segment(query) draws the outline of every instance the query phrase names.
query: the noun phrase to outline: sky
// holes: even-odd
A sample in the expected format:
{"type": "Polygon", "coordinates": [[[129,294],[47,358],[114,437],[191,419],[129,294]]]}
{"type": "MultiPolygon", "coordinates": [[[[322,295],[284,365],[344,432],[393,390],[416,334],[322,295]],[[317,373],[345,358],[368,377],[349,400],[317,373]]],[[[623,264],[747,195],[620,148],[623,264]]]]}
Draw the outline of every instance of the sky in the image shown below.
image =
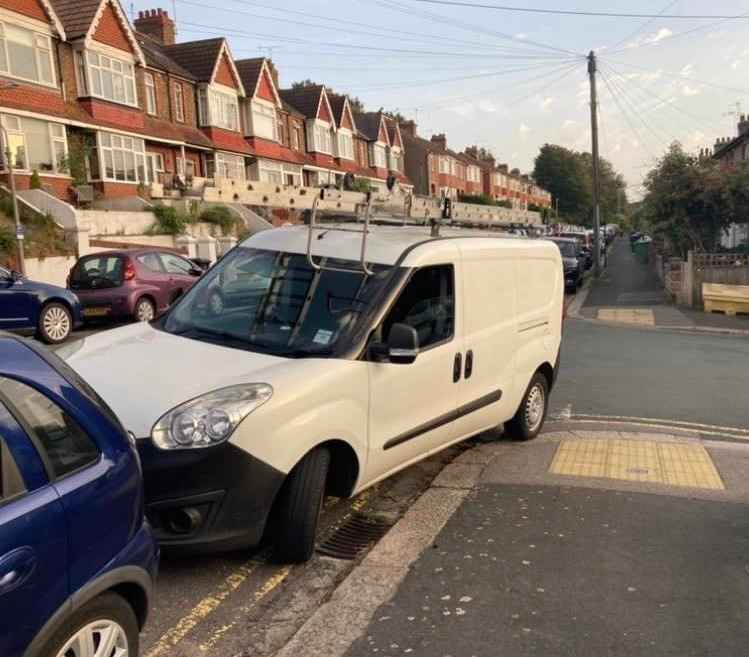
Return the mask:
{"type": "Polygon", "coordinates": [[[178,42],[226,35],[235,58],[270,56],[278,66],[282,88],[306,77],[362,100],[368,110],[387,109],[416,120],[422,138],[445,132],[449,147],[457,151],[474,144],[490,149],[500,161],[529,173],[541,145],[552,142],[577,150],[590,150],[590,96],[585,55],[593,49],[598,56],[600,151],[625,177],[631,199],[640,197],[642,179],[671,142],[678,140],[691,152],[713,145],[717,137],[735,137],[738,113],[749,111],[749,1],[716,0],[476,0],[479,4],[579,11],[658,14],[656,18],[559,15],[440,5],[414,0],[139,0],[122,2],[129,13],[161,7],[177,18],[178,42]],[[696,15],[710,16],[706,19],[678,18],[696,15]]]}

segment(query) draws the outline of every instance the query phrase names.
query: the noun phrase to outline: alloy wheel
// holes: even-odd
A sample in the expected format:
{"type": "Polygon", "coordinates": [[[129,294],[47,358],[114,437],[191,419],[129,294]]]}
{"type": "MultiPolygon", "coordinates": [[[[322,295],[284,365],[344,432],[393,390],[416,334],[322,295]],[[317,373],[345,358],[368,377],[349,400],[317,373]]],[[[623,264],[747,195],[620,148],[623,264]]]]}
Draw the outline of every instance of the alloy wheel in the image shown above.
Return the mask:
{"type": "Polygon", "coordinates": [[[56,657],[135,657],[129,651],[127,636],[124,629],[116,622],[109,620],[101,620],[90,623],[77,631],[63,646],[61,650],[57,653],[56,657]]]}
{"type": "Polygon", "coordinates": [[[542,385],[536,383],[529,392],[525,408],[525,413],[528,430],[532,433],[537,430],[543,420],[545,412],[546,396],[542,385]]]}
{"type": "Polygon", "coordinates": [[[52,306],[45,311],[42,323],[45,334],[52,340],[56,342],[64,340],[70,332],[71,328],[71,323],[69,314],[62,307],[56,306],[52,306]]]}
{"type": "Polygon", "coordinates": [[[143,322],[149,322],[154,320],[155,314],[154,308],[151,302],[147,300],[139,301],[136,310],[136,317],[138,321],[143,322]]]}

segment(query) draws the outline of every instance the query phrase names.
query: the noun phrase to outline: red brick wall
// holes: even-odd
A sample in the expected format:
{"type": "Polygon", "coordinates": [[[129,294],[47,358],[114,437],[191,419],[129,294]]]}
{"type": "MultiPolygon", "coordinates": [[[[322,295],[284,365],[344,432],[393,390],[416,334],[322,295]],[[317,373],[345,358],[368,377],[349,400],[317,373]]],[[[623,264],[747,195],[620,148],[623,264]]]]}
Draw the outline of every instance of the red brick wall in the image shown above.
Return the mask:
{"type": "Polygon", "coordinates": [[[144,126],[144,118],[143,114],[140,110],[126,108],[119,105],[102,100],[96,99],[84,99],[79,102],[94,119],[98,119],[121,127],[125,129],[142,129],[144,126]]]}
{"type": "Polygon", "coordinates": [[[126,33],[111,4],[107,4],[103,11],[99,22],[93,36],[94,40],[121,50],[132,53],[133,49],[127,37],[126,33]]]}
{"type": "Polygon", "coordinates": [[[37,0],[0,0],[0,7],[2,7],[29,17],[48,22],[49,18],[42,6],[37,0]]]}
{"type": "Polygon", "coordinates": [[[238,87],[227,58],[226,54],[223,54],[216,73],[215,80],[218,83],[236,89],[238,87]]]}
{"type": "MultiPolygon", "coordinates": [[[[50,177],[40,174],[40,179],[44,188],[50,187],[54,195],[63,200],[69,201],[73,198],[69,191],[73,180],[68,177],[50,177]]],[[[30,188],[30,184],[31,174],[23,174],[15,173],[15,182],[17,190],[26,190],[30,188]]],[[[9,184],[8,178],[8,174],[0,174],[0,180],[5,184],[9,184]]]]}
{"type": "Polygon", "coordinates": [[[94,183],[97,190],[106,198],[118,198],[137,195],[138,185],[134,183],[100,182],[94,183]]]}
{"type": "Polygon", "coordinates": [[[0,88],[0,106],[61,115],[65,114],[65,104],[62,98],[61,92],[36,85],[19,82],[17,87],[6,89],[0,88]]]}

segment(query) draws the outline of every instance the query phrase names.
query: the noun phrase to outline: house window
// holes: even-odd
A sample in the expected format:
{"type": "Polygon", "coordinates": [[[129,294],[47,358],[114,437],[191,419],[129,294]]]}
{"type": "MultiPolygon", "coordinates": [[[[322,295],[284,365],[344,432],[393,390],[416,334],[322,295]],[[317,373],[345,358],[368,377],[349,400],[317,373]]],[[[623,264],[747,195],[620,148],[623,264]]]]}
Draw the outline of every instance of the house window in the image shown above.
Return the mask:
{"type": "Polygon", "coordinates": [[[274,141],[278,140],[275,108],[273,106],[253,100],[250,104],[250,115],[251,135],[274,141]]]}
{"type": "Polygon", "coordinates": [[[192,159],[188,159],[184,160],[180,157],[177,157],[176,160],[177,171],[178,175],[183,177],[189,181],[194,177],[195,173],[195,163],[192,159]]]}
{"type": "Polygon", "coordinates": [[[353,137],[349,132],[338,132],[338,157],[354,161],[354,150],[353,137]]]}
{"type": "Polygon", "coordinates": [[[262,161],[260,165],[259,176],[260,181],[276,184],[283,184],[283,172],[281,164],[276,162],[262,161]]]}
{"type": "Polygon", "coordinates": [[[327,123],[315,123],[313,131],[313,147],[311,150],[332,155],[333,150],[332,145],[332,138],[331,131],[327,123]]]}
{"type": "Polygon", "coordinates": [[[400,150],[391,149],[389,153],[390,159],[390,169],[401,172],[403,171],[403,156],[400,150]]]}
{"type": "Polygon", "coordinates": [[[217,152],[214,157],[213,161],[209,163],[209,176],[245,180],[245,168],[244,157],[227,153],[217,152]]]}
{"type": "Polygon", "coordinates": [[[277,128],[278,142],[287,147],[288,147],[289,143],[288,129],[287,128],[286,119],[284,116],[278,115],[277,120],[277,128]]]}
{"type": "Polygon", "coordinates": [[[442,174],[450,174],[450,159],[442,157],[439,161],[439,172],[442,174]]]}
{"type": "MultiPolygon", "coordinates": [[[[36,171],[42,173],[64,173],[66,169],[67,148],[65,127],[60,124],[22,117],[3,115],[2,122],[8,133],[8,146],[11,152],[13,169],[36,171]]],[[[6,168],[4,156],[2,167],[6,168]]]]}
{"type": "Polygon", "coordinates": [[[298,151],[301,150],[301,142],[302,144],[301,135],[301,131],[299,127],[295,125],[291,131],[291,148],[298,151]]]}
{"type": "Polygon", "coordinates": [[[234,131],[239,130],[238,111],[238,100],[236,96],[215,91],[209,88],[207,89],[201,89],[199,93],[199,105],[201,125],[208,126],[214,126],[234,131]]]}
{"type": "Polygon", "coordinates": [[[98,138],[103,166],[103,180],[117,182],[144,183],[148,182],[145,158],[144,140],[99,131],[98,138]]]}
{"type": "Polygon", "coordinates": [[[373,148],[373,154],[374,166],[380,168],[387,168],[387,157],[386,148],[376,143],[373,148]]]}
{"type": "Polygon", "coordinates": [[[16,78],[35,82],[49,86],[56,86],[50,37],[9,23],[0,22],[0,72],[16,78]]]}
{"type": "Polygon", "coordinates": [[[157,106],[155,85],[154,78],[152,73],[146,72],[144,75],[146,98],[146,109],[148,114],[155,115],[157,112],[157,106]]]}
{"type": "Polygon", "coordinates": [[[87,93],[92,96],[132,106],[137,106],[134,72],[134,68],[131,63],[94,52],[88,50],[86,54],[87,72],[87,93]]]}
{"type": "Polygon", "coordinates": [[[158,180],[158,176],[157,174],[164,171],[164,159],[162,153],[148,152],[146,155],[146,161],[148,172],[148,176],[150,181],[154,182],[158,180]]]}
{"type": "Polygon", "coordinates": [[[177,83],[174,88],[175,119],[179,122],[184,122],[185,119],[184,114],[184,98],[182,86],[181,84],[177,83]]]}

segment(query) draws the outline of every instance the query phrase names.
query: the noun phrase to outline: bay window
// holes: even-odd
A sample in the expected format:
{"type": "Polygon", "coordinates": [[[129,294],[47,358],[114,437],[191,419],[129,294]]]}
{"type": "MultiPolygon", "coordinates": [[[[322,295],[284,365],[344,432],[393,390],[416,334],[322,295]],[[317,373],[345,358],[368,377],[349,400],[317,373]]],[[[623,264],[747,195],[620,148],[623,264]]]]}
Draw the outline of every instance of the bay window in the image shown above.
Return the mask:
{"type": "Polygon", "coordinates": [[[254,99],[249,105],[249,126],[251,135],[273,141],[278,141],[276,114],[275,108],[271,105],[254,99]]]}
{"type": "Polygon", "coordinates": [[[98,132],[98,143],[102,164],[103,180],[115,182],[148,183],[148,179],[145,158],[145,145],[142,139],[103,132],[98,132]]]}
{"type": "Polygon", "coordinates": [[[76,53],[79,78],[82,72],[84,77],[80,80],[82,87],[83,94],[126,105],[137,107],[137,99],[135,83],[134,68],[133,63],[91,51],[87,51],[83,53],[76,53]]]}
{"type": "Polygon", "coordinates": [[[387,168],[387,155],[385,146],[374,144],[373,149],[373,156],[374,166],[380,168],[387,168]]]}
{"type": "Polygon", "coordinates": [[[314,152],[318,152],[333,155],[333,146],[331,129],[328,123],[315,121],[308,133],[311,145],[310,150],[314,152]]]}
{"type": "Polygon", "coordinates": [[[156,95],[154,77],[152,73],[146,72],[144,75],[144,79],[146,99],[146,110],[148,114],[153,115],[157,114],[156,95]]]}
{"type": "Polygon", "coordinates": [[[199,94],[199,105],[201,126],[213,126],[234,131],[239,131],[238,99],[235,95],[228,93],[223,93],[209,87],[200,89],[199,94]]]}
{"type": "MultiPolygon", "coordinates": [[[[8,143],[11,153],[12,167],[16,169],[43,173],[65,173],[67,169],[66,163],[67,153],[66,131],[63,125],[30,118],[7,115],[3,115],[2,122],[8,133],[8,143]]],[[[5,156],[3,156],[4,169],[5,165],[5,156]]]]}
{"type": "Polygon", "coordinates": [[[23,27],[0,21],[0,72],[9,76],[54,87],[56,86],[53,61],[51,39],[48,35],[39,33],[23,27]]]}
{"type": "Polygon", "coordinates": [[[258,176],[260,181],[291,186],[301,186],[302,182],[302,171],[300,166],[293,165],[267,160],[259,160],[258,176]]]}
{"type": "Polygon", "coordinates": [[[226,178],[240,180],[244,181],[246,177],[244,156],[221,152],[216,152],[212,159],[208,161],[208,176],[216,178],[226,178]]]}
{"type": "Polygon", "coordinates": [[[399,149],[391,149],[389,153],[390,159],[390,169],[401,172],[403,171],[403,155],[399,149]]]}
{"type": "Polygon", "coordinates": [[[338,157],[354,161],[354,151],[353,136],[349,133],[341,130],[338,134],[338,157]]]}

